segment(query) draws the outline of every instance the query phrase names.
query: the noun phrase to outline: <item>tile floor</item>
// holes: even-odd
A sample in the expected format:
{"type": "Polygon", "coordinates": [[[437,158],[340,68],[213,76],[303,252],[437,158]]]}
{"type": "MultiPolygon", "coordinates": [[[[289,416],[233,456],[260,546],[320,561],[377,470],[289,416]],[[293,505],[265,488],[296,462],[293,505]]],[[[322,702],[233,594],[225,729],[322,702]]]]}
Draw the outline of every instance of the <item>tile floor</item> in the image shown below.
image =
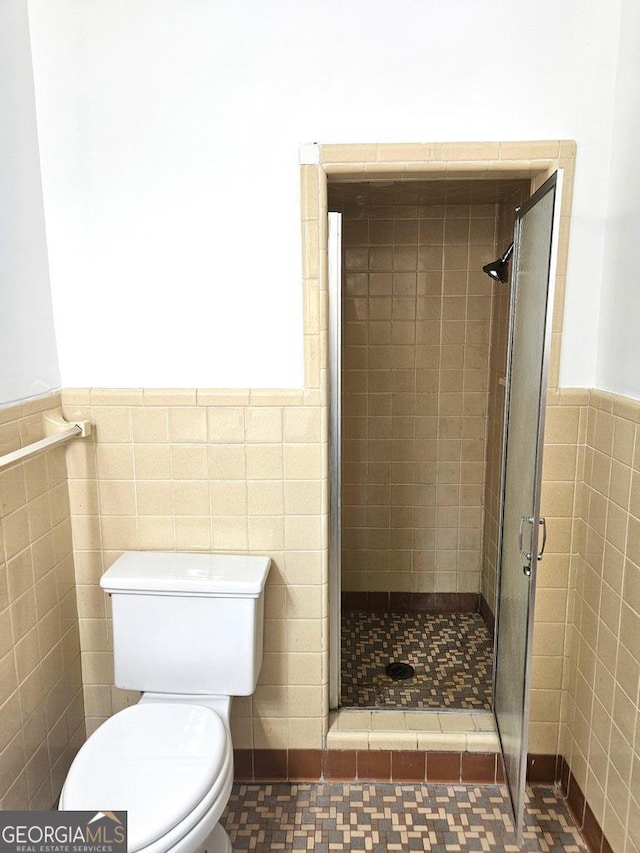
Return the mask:
{"type": "Polygon", "coordinates": [[[438,614],[434,613],[399,613],[360,611],[346,611],[342,615],[341,703],[343,707],[487,710],[491,709],[493,642],[482,617],[476,613],[438,614]],[[396,661],[407,662],[415,668],[415,675],[407,680],[395,681],[385,673],[386,664],[396,661]]]}
{"type": "Polygon", "coordinates": [[[523,847],[517,847],[504,786],[352,784],[322,782],[310,784],[271,783],[257,784],[236,783],[222,822],[230,835],[234,852],[309,851],[316,853],[342,853],[348,851],[370,851],[376,853],[391,851],[436,851],[440,853],[474,851],[540,853],[583,853],[586,848],[563,800],[551,788],[537,787],[528,790],[523,847]]]}

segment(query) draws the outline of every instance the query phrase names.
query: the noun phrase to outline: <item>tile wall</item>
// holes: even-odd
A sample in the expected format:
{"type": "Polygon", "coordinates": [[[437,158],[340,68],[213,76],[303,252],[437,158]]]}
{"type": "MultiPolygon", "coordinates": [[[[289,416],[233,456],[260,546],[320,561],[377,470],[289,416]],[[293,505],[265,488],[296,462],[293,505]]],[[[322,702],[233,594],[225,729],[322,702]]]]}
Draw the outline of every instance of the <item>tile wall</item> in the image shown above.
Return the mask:
{"type": "MultiPolygon", "coordinates": [[[[85,727],[73,555],[64,446],[35,456],[0,473],[0,809],[50,809],[57,798],[70,763],[85,737],[85,727]]],[[[51,396],[0,409],[0,456],[44,437],[42,412],[56,408],[59,414],[59,396],[51,396]]]]}
{"type": "Polygon", "coordinates": [[[110,601],[97,584],[102,573],[124,549],[238,552],[270,555],[273,560],[266,593],[264,666],[255,696],[234,701],[233,744],[239,748],[285,748],[298,745],[321,746],[326,708],[323,665],[324,553],[326,546],[326,506],[325,439],[320,405],[303,406],[303,393],[284,394],[268,393],[214,395],[194,392],[138,392],[64,391],[63,406],[66,417],[84,417],[95,423],[94,441],[76,445],[69,450],[69,485],[78,586],[78,605],[83,654],[84,697],[89,731],[117,710],[138,697],[112,687],[110,601]]]}
{"type": "Polygon", "coordinates": [[[541,515],[545,517],[548,536],[543,559],[536,566],[535,620],[533,638],[532,681],[530,700],[529,751],[539,754],[554,755],[559,753],[559,737],[567,629],[569,570],[572,548],[572,526],[583,407],[588,400],[588,392],[576,389],[550,390],[547,399],[541,505],[541,515]]]}
{"type": "Polygon", "coordinates": [[[589,405],[581,408],[581,428],[573,531],[574,545],[570,571],[569,617],[561,750],[574,776],[569,786],[577,784],[615,853],[638,853],[640,849],[640,402],[598,391],[591,391],[589,405]]]}
{"type": "Polygon", "coordinates": [[[343,209],[344,271],[342,381],[343,514],[342,543],[343,590],[479,593],[480,586],[491,309],[491,286],[481,267],[496,257],[497,204],[431,203],[429,190],[413,190],[408,185],[386,193],[360,184],[356,195],[339,185],[330,188],[330,201],[343,209]]]}

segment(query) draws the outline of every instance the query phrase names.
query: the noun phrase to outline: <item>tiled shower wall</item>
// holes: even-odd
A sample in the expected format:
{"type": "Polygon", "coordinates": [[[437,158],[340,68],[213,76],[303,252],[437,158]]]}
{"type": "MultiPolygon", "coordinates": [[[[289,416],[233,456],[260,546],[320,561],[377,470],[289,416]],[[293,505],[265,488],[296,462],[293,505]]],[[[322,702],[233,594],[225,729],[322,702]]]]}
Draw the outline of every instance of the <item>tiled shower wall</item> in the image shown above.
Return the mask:
{"type": "MultiPolygon", "coordinates": [[[[58,796],[71,760],[85,738],[80,652],[65,450],[60,446],[0,472],[0,809],[50,809],[58,796]]],[[[59,409],[59,395],[0,409],[0,456],[44,437],[42,415],[47,409],[59,409]]]]}
{"type": "MultiPolygon", "coordinates": [[[[344,590],[477,593],[480,589],[486,426],[491,315],[491,285],[481,267],[496,256],[497,204],[432,204],[406,190],[384,204],[371,198],[343,208],[344,274],[343,307],[342,416],[343,491],[342,564],[344,590]]],[[[332,188],[332,202],[340,205],[340,188],[332,188]]]]}

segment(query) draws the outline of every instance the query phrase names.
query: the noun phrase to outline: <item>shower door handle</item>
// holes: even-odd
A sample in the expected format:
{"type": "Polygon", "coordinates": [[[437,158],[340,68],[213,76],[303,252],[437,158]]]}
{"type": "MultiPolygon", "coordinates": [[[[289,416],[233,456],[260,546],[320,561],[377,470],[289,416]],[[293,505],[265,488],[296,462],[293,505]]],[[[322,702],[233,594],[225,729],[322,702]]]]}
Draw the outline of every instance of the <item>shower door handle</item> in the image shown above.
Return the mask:
{"type": "Polygon", "coordinates": [[[537,556],[538,561],[542,560],[546,545],[547,539],[547,533],[546,518],[542,516],[539,520],[539,523],[542,528],[543,534],[542,543],[541,547],[537,556]]]}
{"type": "Polygon", "coordinates": [[[527,562],[523,567],[523,572],[527,577],[531,577],[531,562],[532,554],[530,550],[528,552],[524,550],[523,544],[524,534],[524,529],[526,524],[532,526],[534,522],[534,518],[532,517],[523,516],[520,520],[518,539],[518,546],[521,557],[527,562]]]}
{"type": "Polygon", "coordinates": [[[524,516],[520,519],[519,531],[518,536],[518,546],[520,554],[524,559],[529,560],[531,559],[531,554],[523,550],[523,544],[524,528],[525,524],[533,525],[533,518],[524,516]]]}
{"type": "MultiPolygon", "coordinates": [[[[528,562],[523,567],[524,574],[528,577],[531,575],[532,550],[525,551],[523,547],[524,530],[525,524],[534,525],[534,518],[523,516],[520,520],[518,539],[518,544],[520,555],[528,562]]],[[[542,528],[543,533],[542,544],[537,557],[538,562],[542,559],[545,549],[547,540],[547,535],[546,518],[542,517],[539,520],[539,524],[542,528]]],[[[531,549],[531,542],[529,546],[531,549]]]]}

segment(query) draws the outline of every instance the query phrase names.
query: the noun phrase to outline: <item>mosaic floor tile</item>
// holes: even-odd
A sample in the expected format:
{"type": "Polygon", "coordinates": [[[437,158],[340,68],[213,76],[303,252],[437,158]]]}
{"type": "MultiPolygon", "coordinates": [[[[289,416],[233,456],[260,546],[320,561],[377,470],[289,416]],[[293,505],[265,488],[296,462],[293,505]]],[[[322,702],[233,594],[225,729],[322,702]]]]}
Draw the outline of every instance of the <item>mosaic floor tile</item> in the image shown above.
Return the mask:
{"type": "Polygon", "coordinates": [[[441,853],[474,851],[540,853],[585,853],[586,848],[563,800],[550,788],[536,788],[528,790],[523,845],[518,849],[509,812],[506,789],[498,786],[359,784],[248,784],[236,783],[222,821],[230,835],[234,853],[277,851],[313,851],[317,853],[341,853],[345,851],[369,851],[375,853],[390,851],[430,851],[441,853]]]}
{"type": "Polygon", "coordinates": [[[493,651],[493,641],[481,615],[474,613],[444,614],[347,611],[342,613],[341,705],[347,707],[489,710],[491,706],[493,651]],[[415,674],[407,680],[394,681],[384,671],[390,662],[406,662],[414,666],[415,674]]]}

